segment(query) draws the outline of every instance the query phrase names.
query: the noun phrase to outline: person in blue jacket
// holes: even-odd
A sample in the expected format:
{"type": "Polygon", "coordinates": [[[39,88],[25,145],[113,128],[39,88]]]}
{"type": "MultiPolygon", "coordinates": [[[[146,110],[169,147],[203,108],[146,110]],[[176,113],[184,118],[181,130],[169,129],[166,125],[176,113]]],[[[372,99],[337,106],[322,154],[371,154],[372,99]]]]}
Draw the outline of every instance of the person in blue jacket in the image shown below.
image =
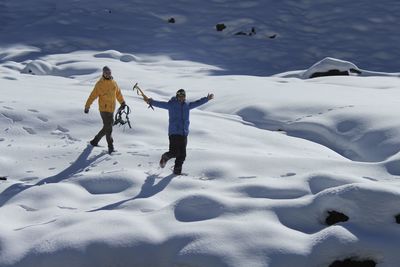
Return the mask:
{"type": "Polygon", "coordinates": [[[189,118],[190,110],[206,103],[210,100],[214,98],[214,94],[209,94],[205,97],[199,99],[193,102],[186,102],[186,93],[184,89],[180,89],[176,92],[176,96],[171,98],[168,102],[162,101],[157,101],[151,98],[147,99],[147,103],[152,106],[158,107],[163,109],[167,109],[169,114],[169,126],[168,130],[169,140],[169,151],[165,152],[161,157],[160,163],[160,167],[164,168],[168,160],[172,158],[176,158],[173,173],[179,175],[182,173],[182,167],[184,160],[185,162],[186,155],[187,137],[189,133],[189,126],[190,122],[189,118]]]}

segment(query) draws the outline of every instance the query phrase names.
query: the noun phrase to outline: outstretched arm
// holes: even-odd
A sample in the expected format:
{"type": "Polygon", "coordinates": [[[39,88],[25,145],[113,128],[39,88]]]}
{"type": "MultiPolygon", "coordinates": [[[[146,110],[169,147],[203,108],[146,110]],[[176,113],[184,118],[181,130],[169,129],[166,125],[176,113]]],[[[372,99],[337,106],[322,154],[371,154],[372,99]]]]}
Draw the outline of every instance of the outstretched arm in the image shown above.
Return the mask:
{"type": "Polygon", "coordinates": [[[212,94],[208,94],[207,97],[200,98],[199,100],[192,102],[189,103],[189,108],[192,109],[200,106],[201,105],[205,104],[206,103],[210,100],[214,98],[214,95],[212,94]]]}
{"type": "Polygon", "coordinates": [[[169,106],[168,102],[162,101],[158,101],[151,98],[148,98],[146,102],[150,105],[153,106],[164,109],[168,109],[169,107],[169,106]]]}

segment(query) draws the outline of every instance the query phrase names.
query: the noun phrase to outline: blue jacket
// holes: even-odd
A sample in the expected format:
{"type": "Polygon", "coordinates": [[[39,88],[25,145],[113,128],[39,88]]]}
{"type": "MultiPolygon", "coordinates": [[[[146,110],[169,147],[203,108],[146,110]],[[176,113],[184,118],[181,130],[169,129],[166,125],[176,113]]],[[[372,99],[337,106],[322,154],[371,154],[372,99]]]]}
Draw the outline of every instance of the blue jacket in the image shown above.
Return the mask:
{"type": "Polygon", "coordinates": [[[208,98],[204,97],[196,101],[187,103],[186,101],[182,103],[178,101],[177,97],[172,97],[168,102],[162,101],[151,100],[150,104],[156,107],[167,109],[169,113],[169,124],[168,135],[179,135],[188,136],[189,132],[189,126],[190,122],[189,118],[190,110],[208,102],[208,98]]]}

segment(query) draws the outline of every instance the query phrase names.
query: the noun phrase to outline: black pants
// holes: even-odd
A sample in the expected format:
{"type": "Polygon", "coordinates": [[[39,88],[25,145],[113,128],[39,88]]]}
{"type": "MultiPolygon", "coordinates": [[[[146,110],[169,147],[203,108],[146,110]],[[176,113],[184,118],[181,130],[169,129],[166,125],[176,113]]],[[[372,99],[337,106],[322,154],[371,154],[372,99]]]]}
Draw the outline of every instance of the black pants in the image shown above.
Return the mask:
{"type": "Polygon", "coordinates": [[[167,159],[176,158],[175,163],[174,169],[182,169],[183,162],[184,162],[186,157],[187,137],[182,135],[170,135],[169,138],[169,151],[163,154],[163,157],[166,157],[167,159]]]}
{"type": "Polygon", "coordinates": [[[112,132],[114,120],[114,114],[111,112],[100,112],[101,117],[103,122],[103,127],[98,133],[93,140],[94,140],[95,143],[98,143],[105,134],[106,138],[108,145],[109,148],[113,148],[113,143],[112,132]]]}

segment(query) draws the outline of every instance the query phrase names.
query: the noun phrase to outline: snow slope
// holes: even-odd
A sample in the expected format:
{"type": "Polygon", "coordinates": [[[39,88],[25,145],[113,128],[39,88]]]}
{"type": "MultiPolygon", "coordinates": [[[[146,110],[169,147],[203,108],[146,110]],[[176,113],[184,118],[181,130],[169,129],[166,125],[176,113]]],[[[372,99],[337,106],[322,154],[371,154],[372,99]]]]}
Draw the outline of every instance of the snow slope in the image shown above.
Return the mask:
{"type": "Polygon", "coordinates": [[[2,64],[1,143],[1,172],[10,178],[1,184],[1,266],[133,266],[327,266],[336,260],[357,257],[375,260],[382,266],[392,266],[398,259],[396,252],[398,228],[394,217],[398,212],[399,192],[396,188],[399,158],[397,152],[399,127],[394,117],[397,112],[397,79],[388,77],[335,77],[304,80],[289,78],[239,76],[208,76],[215,67],[184,61],[175,61],[165,58],[131,56],[136,60],[123,62],[114,51],[50,55],[39,60],[48,67],[49,75],[30,75],[21,73],[29,64],[12,62],[2,64]],[[167,149],[167,113],[162,110],[151,111],[130,88],[136,80],[155,99],[167,99],[180,87],[187,88],[189,99],[195,99],[211,92],[216,93],[216,99],[193,111],[187,161],[184,166],[185,176],[171,176],[170,163],[165,170],[158,167],[159,156],[167,149]],[[134,128],[116,127],[114,133],[118,153],[110,156],[104,150],[88,146],[87,142],[99,129],[100,121],[95,104],[88,116],[82,113],[83,105],[104,63],[111,67],[133,112],[131,116],[134,128]],[[328,227],[324,222],[329,210],[338,210],[350,216],[350,222],[328,227]],[[376,103],[386,103],[378,108],[376,103]]]}
{"type": "MultiPolygon", "coordinates": [[[[362,67],[364,75],[303,79],[308,70],[326,70],[316,63],[328,53],[298,68],[295,62],[281,58],[282,71],[301,69],[273,76],[217,75],[221,73],[260,74],[264,69],[257,63],[249,65],[247,56],[236,58],[201,57],[203,50],[215,56],[217,50],[196,41],[201,35],[181,35],[169,29],[178,25],[163,24],[162,29],[188,42],[170,49],[152,50],[153,34],[142,35],[141,51],[122,33],[131,26],[129,12],[142,15],[141,26],[151,26],[146,7],[161,15],[160,24],[171,15],[187,14],[201,9],[197,4],[180,1],[166,6],[154,1],[115,9],[125,13],[115,21],[100,20],[100,14],[115,14],[114,10],[94,1],[41,2],[37,7],[25,1],[2,2],[4,13],[2,26],[10,35],[0,41],[8,47],[0,51],[0,176],[8,178],[0,183],[0,266],[41,266],[213,266],[324,267],[348,259],[373,262],[379,267],[397,267],[400,230],[399,225],[400,125],[397,121],[399,110],[399,79],[395,65],[384,65],[387,73],[370,73],[365,55],[357,56],[356,66],[362,67]],[[215,99],[191,112],[191,130],[188,143],[188,154],[181,177],[172,175],[173,160],[163,169],[157,167],[161,154],[168,149],[167,112],[158,108],[153,112],[131,88],[136,81],[153,98],[166,101],[180,88],[185,88],[189,102],[214,92],[215,99]],[[132,129],[116,126],[113,133],[117,153],[107,155],[105,139],[98,149],[87,144],[102,126],[95,102],[88,115],[83,113],[83,106],[104,65],[110,66],[128,105],[132,108],[132,129]],[[81,25],[93,25],[92,20],[122,32],[107,31],[110,35],[103,44],[97,27],[92,31],[81,25]],[[329,225],[326,220],[333,210],[348,215],[348,220],[329,225]],[[199,54],[174,56],[194,50],[199,54]],[[63,38],[58,37],[61,25],[64,32],[63,38]],[[59,46],[48,41],[51,35],[59,46]],[[122,42],[133,46],[123,49],[122,42]]],[[[255,8],[261,14],[264,3],[248,1],[232,6],[225,11],[228,18],[241,9],[255,8]]],[[[287,15],[311,5],[310,1],[282,1],[287,15]]],[[[232,43],[226,53],[232,55],[236,49],[253,50],[232,43]]],[[[390,6],[371,4],[379,16],[390,6]]],[[[226,6],[226,1],[210,1],[205,4],[226,6]]],[[[214,8],[203,23],[213,22],[214,8]]],[[[332,60],[329,65],[341,69],[340,61],[332,60]]],[[[223,32],[227,42],[243,42],[228,36],[223,32]]],[[[263,50],[258,36],[251,42],[263,50]]],[[[321,10],[330,6],[320,3],[321,10]]],[[[124,4],[116,0],[114,7],[124,4]]],[[[240,20],[238,25],[250,26],[240,20]]],[[[349,8],[340,13],[354,12],[349,8]]],[[[398,7],[393,1],[392,11],[398,7]]]]}
{"type": "Polygon", "coordinates": [[[36,1],[20,0],[18,1],[0,1],[1,14],[0,19],[0,47],[7,48],[22,44],[40,48],[35,54],[43,55],[82,50],[93,50],[102,51],[112,49],[125,53],[169,55],[175,59],[189,60],[218,66],[223,69],[215,72],[222,74],[270,75],[291,70],[305,69],[325,57],[332,57],[350,61],[363,68],[376,71],[399,72],[400,53],[398,48],[399,38],[399,21],[400,3],[395,0],[375,1],[367,2],[363,1],[325,0],[310,1],[306,0],[256,1],[252,0],[240,1],[228,0],[180,1],[168,2],[157,0],[114,1],[78,0],[57,1],[45,0],[36,1]],[[257,34],[252,36],[234,35],[239,32],[250,33],[253,26],[257,34]],[[221,32],[216,31],[217,23],[224,23],[227,28],[221,32]],[[175,24],[166,22],[171,18],[175,18],[175,24]]]}

